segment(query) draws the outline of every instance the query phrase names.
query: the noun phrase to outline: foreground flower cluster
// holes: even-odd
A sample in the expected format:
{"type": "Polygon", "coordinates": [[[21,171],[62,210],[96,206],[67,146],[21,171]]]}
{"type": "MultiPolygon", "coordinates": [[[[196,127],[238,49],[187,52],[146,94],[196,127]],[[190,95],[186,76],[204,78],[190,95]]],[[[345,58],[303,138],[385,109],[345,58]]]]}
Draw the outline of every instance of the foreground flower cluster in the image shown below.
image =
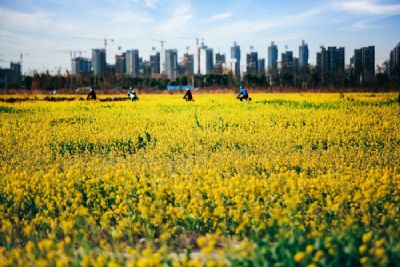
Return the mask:
{"type": "Polygon", "coordinates": [[[236,102],[233,95],[200,95],[194,103],[183,102],[178,96],[143,96],[139,102],[57,102],[31,101],[0,104],[0,266],[264,266],[268,264],[279,266],[396,266],[400,261],[400,146],[399,107],[393,94],[355,94],[343,96],[338,94],[270,95],[253,95],[253,102],[236,102]]]}

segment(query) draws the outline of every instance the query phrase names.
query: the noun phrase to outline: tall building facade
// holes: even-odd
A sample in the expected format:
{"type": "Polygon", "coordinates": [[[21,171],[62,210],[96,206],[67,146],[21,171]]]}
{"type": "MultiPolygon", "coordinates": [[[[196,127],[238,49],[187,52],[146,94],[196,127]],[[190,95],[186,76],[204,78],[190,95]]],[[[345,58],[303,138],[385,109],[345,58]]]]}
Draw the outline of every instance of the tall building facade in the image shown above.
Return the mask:
{"type": "Polygon", "coordinates": [[[139,77],[140,62],[139,59],[139,51],[136,49],[131,49],[133,50],[128,50],[126,53],[126,73],[134,77],[139,77]]]}
{"type": "Polygon", "coordinates": [[[215,57],[215,61],[214,72],[220,74],[224,73],[223,72],[224,63],[225,65],[226,63],[226,59],[225,54],[217,53],[216,53],[215,57]]]}
{"type": "Polygon", "coordinates": [[[256,52],[251,52],[251,53],[246,55],[246,64],[247,62],[246,69],[246,73],[248,74],[257,75],[258,73],[258,53],[256,52]]]}
{"type": "Polygon", "coordinates": [[[345,67],[345,55],[344,51],[345,51],[344,47],[338,47],[340,48],[334,47],[328,47],[327,53],[328,67],[329,71],[333,71],[331,72],[338,71],[344,71],[345,67]]]}
{"type": "Polygon", "coordinates": [[[241,53],[240,47],[235,41],[233,45],[231,48],[231,59],[233,60],[232,62],[235,66],[231,69],[234,69],[234,72],[233,72],[238,82],[239,80],[240,82],[240,73],[241,53]]]}
{"type": "Polygon", "coordinates": [[[299,46],[299,67],[302,68],[308,68],[308,64],[309,54],[308,44],[304,43],[306,42],[304,41],[303,40],[301,46],[299,46]]]}
{"type": "Polygon", "coordinates": [[[213,49],[209,48],[206,46],[202,46],[200,50],[200,72],[203,76],[204,75],[212,73],[214,66],[214,54],[213,49]]]}
{"type": "Polygon", "coordinates": [[[178,68],[178,54],[176,49],[167,49],[169,50],[165,50],[165,73],[167,76],[171,81],[175,81],[177,76],[178,68]]]}
{"type": "Polygon", "coordinates": [[[294,65],[293,52],[291,51],[286,51],[286,52],[281,54],[281,66],[282,70],[287,70],[292,69],[294,65]]]}
{"type": "Polygon", "coordinates": [[[226,58],[225,54],[217,53],[216,52],[215,59],[215,65],[220,66],[221,66],[226,63],[226,58]]]}
{"type": "Polygon", "coordinates": [[[370,46],[368,47],[364,47],[359,49],[355,49],[353,58],[354,70],[357,80],[360,84],[368,83],[370,82],[374,79],[375,75],[375,48],[374,46],[370,46]]]}
{"type": "Polygon", "coordinates": [[[194,73],[194,56],[193,54],[185,53],[183,57],[183,72],[185,75],[189,75],[194,73]]]}
{"type": "Polygon", "coordinates": [[[321,51],[317,53],[316,57],[317,59],[317,69],[319,72],[321,80],[324,82],[328,80],[333,80],[336,78],[341,78],[338,76],[344,77],[345,63],[345,47],[330,47],[329,46],[327,50],[324,46],[321,46],[321,51]]]}
{"type": "Polygon", "coordinates": [[[400,77],[400,43],[398,43],[397,46],[392,49],[390,53],[389,67],[390,75],[395,78],[399,79],[400,77]]]}
{"type": "Polygon", "coordinates": [[[20,80],[21,76],[21,63],[19,62],[11,62],[10,65],[11,72],[12,70],[20,80]]]}
{"type": "Polygon", "coordinates": [[[276,44],[272,41],[270,46],[268,48],[268,71],[277,70],[278,66],[278,49],[276,44]]]}
{"type": "Polygon", "coordinates": [[[258,58],[258,66],[257,68],[258,74],[256,75],[261,76],[265,75],[265,60],[264,58],[260,58],[259,60],[258,58]]]}
{"type": "Polygon", "coordinates": [[[92,60],[93,74],[96,75],[101,75],[105,74],[107,70],[106,57],[106,53],[105,49],[92,49],[92,60]]]}
{"type": "Polygon", "coordinates": [[[71,59],[71,73],[72,75],[76,75],[81,74],[79,75],[85,74],[89,74],[91,71],[92,64],[91,60],[86,58],[81,57],[78,57],[71,59]]]}
{"type": "Polygon", "coordinates": [[[160,53],[158,52],[157,51],[155,55],[150,55],[150,61],[151,73],[156,74],[160,74],[160,68],[161,64],[160,59],[160,53]]]}
{"type": "Polygon", "coordinates": [[[125,74],[126,72],[126,53],[122,53],[121,55],[116,55],[115,58],[115,72],[118,74],[125,74]]]}
{"type": "Polygon", "coordinates": [[[143,75],[143,77],[149,77],[151,74],[151,65],[150,61],[146,61],[146,60],[143,61],[141,57],[140,59],[140,70],[139,68],[140,75],[143,75]]]}

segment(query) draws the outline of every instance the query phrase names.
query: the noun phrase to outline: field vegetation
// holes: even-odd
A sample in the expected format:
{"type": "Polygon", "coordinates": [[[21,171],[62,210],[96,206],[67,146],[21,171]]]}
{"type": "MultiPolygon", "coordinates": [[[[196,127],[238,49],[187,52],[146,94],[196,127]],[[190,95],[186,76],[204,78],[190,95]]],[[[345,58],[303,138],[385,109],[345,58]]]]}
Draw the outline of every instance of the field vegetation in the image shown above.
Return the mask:
{"type": "Polygon", "coordinates": [[[396,100],[397,94],[333,94],[252,94],[252,102],[238,102],[233,94],[195,95],[195,102],[186,102],[178,95],[143,95],[138,102],[120,101],[79,101],[72,96],[54,96],[68,101],[47,101],[42,97],[17,101],[6,101],[20,96],[3,96],[0,105],[0,266],[362,266],[398,266],[400,259],[400,107],[396,100]]]}

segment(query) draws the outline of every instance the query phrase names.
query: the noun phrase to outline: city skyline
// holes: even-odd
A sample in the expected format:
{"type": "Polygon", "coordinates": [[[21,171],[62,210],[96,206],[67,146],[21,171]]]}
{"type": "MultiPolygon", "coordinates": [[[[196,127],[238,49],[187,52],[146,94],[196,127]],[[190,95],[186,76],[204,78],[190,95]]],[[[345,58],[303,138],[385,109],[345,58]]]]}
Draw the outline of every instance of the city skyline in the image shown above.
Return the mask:
{"type": "Polygon", "coordinates": [[[259,57],[268,60],[268,47],[273,40],[278,47],[279,54],[285,51],[285,45],[297,58],[299,46],[304,39],[309,47],[309,63],[316,65],[316,55],[320,45],[346,47],[345,61],[347,66],[355,49],[362,47],[375,46],[376,64],[380,64],[389,58],[390,51],[398,42],[397,30],[400,25],[400,5],[395,1],[361,0],[341,1],[274,1],[238,0],[232,1],[222,0],[217,3],[208,0],[204,1],[174,0],[170,1],[154,0],[123,0],[116,3],[110,0],[90,1],[63,1],[7,0],[0,3],[0,54],[0,67],[7,67],[11,61],[19,61],[21,52],[26,54],[23,59],[23,73],[34,69],[38,70],[71,69],[69,51],[85,51],[83,57],[90,57],[92,48],[104,48],[104,37],[112,38],[107,47],[107,62],[115,64],[115,55],[129,50],[138,49],[142,58],[147,59],[154,53],[152,46],[161,51],[160,42],[150,40],[165,40],[164,49],[177,49],[179,60],[190,46],[189,53],[196,53],[196,37],[203,38],[207,46],[213,49],[215,54],[219,52],[224,53],[229,59],[231,45],[235,40],[241,49],[241,67],[246,60],[245,57],[252,45],[259,57]]]}

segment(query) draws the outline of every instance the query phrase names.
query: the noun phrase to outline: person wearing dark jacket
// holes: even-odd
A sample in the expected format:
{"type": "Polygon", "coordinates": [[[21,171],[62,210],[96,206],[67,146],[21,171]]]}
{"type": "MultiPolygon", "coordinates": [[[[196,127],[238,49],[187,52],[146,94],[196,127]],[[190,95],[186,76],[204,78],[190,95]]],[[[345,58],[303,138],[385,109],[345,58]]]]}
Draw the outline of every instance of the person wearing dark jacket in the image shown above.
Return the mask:
{"type": "Polygon", "coordinates": [[[90,86],[90,91],[87,97],[87,100],[92,100],[90,99],[95,100],[97,99],[97,98],[96,94],[93,88],[91,87],[90,86]]]}
{"type": "Polygon", "coordinates": [[[192,94],[190,89],[186,89],[186,92],[183,98],[184,99],[187,101],[194,101],[192,94]]]}

